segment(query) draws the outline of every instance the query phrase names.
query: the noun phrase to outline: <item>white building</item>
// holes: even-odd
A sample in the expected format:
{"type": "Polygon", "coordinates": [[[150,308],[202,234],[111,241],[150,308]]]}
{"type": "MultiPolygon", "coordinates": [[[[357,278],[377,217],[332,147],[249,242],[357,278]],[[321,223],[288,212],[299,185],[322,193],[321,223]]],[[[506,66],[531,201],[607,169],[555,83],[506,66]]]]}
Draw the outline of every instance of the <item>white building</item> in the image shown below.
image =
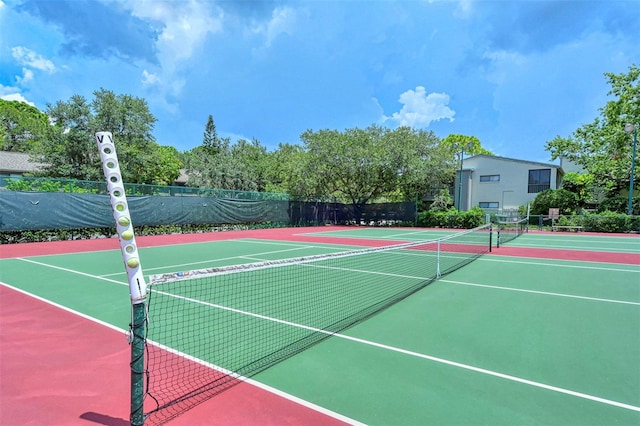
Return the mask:
{"type": "Polygon", "coordinates": [[[454,199],[455,206],[464,211],[477,206],[489,211],[502,211],[515,210],[520,206],[533,201],[538,193],[547,189],[558,189],[561,185],[564,172],[561,166],[496,156],[482,154],[463,159],[461,168],[456,175],[454,199]]]}

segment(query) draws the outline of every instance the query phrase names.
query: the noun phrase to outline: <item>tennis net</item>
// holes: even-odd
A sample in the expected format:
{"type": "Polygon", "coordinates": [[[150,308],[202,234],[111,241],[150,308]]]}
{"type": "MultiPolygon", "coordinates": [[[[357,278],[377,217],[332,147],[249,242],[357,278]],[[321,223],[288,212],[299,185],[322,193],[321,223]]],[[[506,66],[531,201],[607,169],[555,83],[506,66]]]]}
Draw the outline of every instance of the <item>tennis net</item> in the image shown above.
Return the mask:
{"type": "Polygon", "coordinates": [[[244,379],[250,377],[330,336],[362,321],[428,285],[442,276],[464,266],[491,249],[491,226],[487,225],[436,240],[289,259],[155,275],[150,277],[148,308],[146,415],[149,421],[163,423],[244,379]]]}
{"type": "Polygon", "coordinates": [[[503,244],[513,240],[528,231],[528,219],[522,219],[514,218],[513,220],[507,221],[502,221],[498,222],[497,231],[497,247],[503,244]]]}

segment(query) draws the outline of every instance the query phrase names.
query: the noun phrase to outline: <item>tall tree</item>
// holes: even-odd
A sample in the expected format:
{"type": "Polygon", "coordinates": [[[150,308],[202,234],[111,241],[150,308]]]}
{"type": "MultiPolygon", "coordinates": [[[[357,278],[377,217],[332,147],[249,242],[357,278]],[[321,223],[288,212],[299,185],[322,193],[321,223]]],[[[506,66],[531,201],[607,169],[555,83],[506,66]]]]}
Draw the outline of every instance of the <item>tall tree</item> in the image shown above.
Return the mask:
{"type": "Polygon", "coordinates": [[[92,180],[102,180],[102,175],[99,157],[95,144],[95,133],[99,131],[109,131],[113,133],[124,181],[128,183],[171,184],[179,175],[179,167],[175,166],[180,163],[177,152],[161,148],[155,141],[152,133],[156,119],[149,110],[145,100],[128,95],[117,95],[105,88],[94,92],[94,100],[90,103],[80,95],[73,95],[69,101],[59,101],[53,105],[48,105],[47,113],[53,125],[47,127],[47,143],[42,144],[32,153],[36,161],[46,165],[42,174],[51,177],[62,177],[92,180]]]}
{"type": "Polygon", "coordinates": [[[266,147],[262,146],[258,140],[254,138],[251,142],[241,139],[231,147],[231,154],[236,166],[236,178],[239,186],[244,190],[258,191],[263,192],[266,186],[266,176],[268,164],[268,159],[266,147]]]}
{"type": "Polygon", "coordinates": [[[205,129],[201,145],[185,153],[186,157],[185,164],[189,178],[187,185],[195,187],[226,189],[236,189],[234,181],[235,168],[230,149],[230,139],[218,137],[213,117],[209,114],[205,129]]]}
{"type": "Polygon", "coordinates": [[[305,199],[312,198],[316,193],[312,184],[313,176],[305,173],[309,155],[305,149],[301,146],[296,144],[280,143],[276,150],[267,154],[266,176],[265,180],[266,182],[265,189],[267,192],[286,193],[297,199],[305,199]]]}
{"type": "Polygon", "coordinates": [[[216,130],[216,127],[212,115],[209,115],[205,128],[202,145],[203,149],[210,155],[215,155],[219,153],[221,148],[221,142],[216,130]]]}
{"type": "Polygon", "coordinates": [[[402,167],[399,171],[399,177],[398,188],[404,200],[413,200],[417,197],[441,188],[448,188],[453,181],[455,167],[455,163],[450,155],[450,150],[432,131],[417,130],[406,127],[401,127],[388,134],[391,140],[389,144],[390,149],[404,156],[401,160],[402,167]]]}
{"type": "Polygon", "coordinates": [[[449,148],[453,151],[460,152],[463,148],[465,155],[477,155],[479,154],[494,155],[492,152],[482,147],[480,141],[477,137],[458,134],[451,134],[441,140],[441,144],[449,148]]]}
{"type": "Polygon", "coordinates": [[[43,164],[41,174],[50,177],[60,177],[91,180],[100,180],[101,170],[98,153],[92,135],[95,130],[91,106],[83,96],[73,95],[67,102],[59,101],[54,105],[47,105],[48,109],[47,113],[53,124],[48,128],[47,143],[41,144],[38,150],[33,153],[37,162],[43,164]]]}
{"type": "Polygon", "coordinates": [[[47,116],[35,107],[20,101],[9,101],[0,99],[0,150],[5,151],[28,152],[41,142],[49,125],[47,116]]]}
{"type": "MultiPolygon", "coordinates": [[[[631,136],[624,129],[626,123],[640,125],[640,68],[636,65],[631,65],[628,72],[619,74],[609,73],[604,74],[607,81],[611,88],[608,94],[614,97],[599,109],[600,115],[591,123],[585,124],[568,137],[557,136],[546,144],[546,149],[551,153],[552,159],[562,157],[577,163],[594,176],[596,182],[607,190],[610,196],[617,195],[629,186],[632,152],[631,136]]],[[[636,174],[636,181],[640,180],[636,174]]]]}
{"type": "Polygon", "coordinates": [[[447,173],[453,173],[453,165],[448,155],[450,151],[439,148],[439,139],[431,132],[417,131],[408,127],[403,127],[393,130],[373,125],[365,129],[354,128],[339,132],[334,130],[306,131],[301,137],[308,152],[305,174],[315,177],[308,183],[314,187],[316,199],[335,199],[352,203],[356,209],[367,202],[398,197],[412,199],[433,185],[440,182],[447,173]]]}

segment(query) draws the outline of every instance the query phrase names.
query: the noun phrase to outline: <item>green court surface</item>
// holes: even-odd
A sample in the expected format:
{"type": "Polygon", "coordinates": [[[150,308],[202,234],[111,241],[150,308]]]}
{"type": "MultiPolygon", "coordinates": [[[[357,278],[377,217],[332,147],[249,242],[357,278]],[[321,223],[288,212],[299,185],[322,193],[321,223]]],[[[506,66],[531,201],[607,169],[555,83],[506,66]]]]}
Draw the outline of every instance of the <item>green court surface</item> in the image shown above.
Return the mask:
{"type": "MultiPolygon", "coordinates": [[[[595,425],[640,425],[640,265],[504,256],[495,248],[493,252],[450,274],[378,314],[256,375],[255,380],[361,423],[376,425],[478,424],[595,425]]],[[[129,327],[130,309],[126,279],[119,250],[0,260],[1,282],[125,330],[129,327]]],[[[141,248],[140,255],[145,275],[336,252],[353,247],[316,243],[248,239],[141,248]]],[[[507,244],[511,247],[530,247],[628,253],[640,253],[640,238],[565,234],[528,233],[507,244]]],[[[436,239],[451,232],[356,228],[337,232],[316,232],[314,236],[408,241],[436,239]]]]}
{"type": "Polygon", "coordinates": [[[640,253],[640,237],[619,237],[593,234],[567,233],[559,233],[555,234],[535,234],[535,238],[526,238],[532,235],[524,235],[526,237],[515,241],[509,246],[518,246],[534,248],[560,249],[571,250],[582,250],[600,252],[619,252],[640,253]]]}

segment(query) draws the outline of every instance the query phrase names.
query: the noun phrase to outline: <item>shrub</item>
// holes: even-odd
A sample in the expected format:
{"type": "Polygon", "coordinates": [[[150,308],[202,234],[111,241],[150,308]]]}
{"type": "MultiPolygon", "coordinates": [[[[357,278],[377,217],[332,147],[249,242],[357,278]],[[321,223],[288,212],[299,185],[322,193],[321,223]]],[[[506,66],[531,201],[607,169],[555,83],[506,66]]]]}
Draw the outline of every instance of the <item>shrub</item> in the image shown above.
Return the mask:
{"type": "Polygon", "coordinates": [[[452,203],[452,201],[448,190],[444,189],[439,190],[439,194],[434,197],[434,200],[430,207],[430,210],[436,212],[441,212],[449,210],[452,203]]]}
{"type": "Polygon", "coordinates": [[[465,212],[460,212],[453,208],[446,211],[439,211],[437,212],[430,210],[418,213],[417,226],[422,227],[437,227],[446,228],[469,229],[482,225],[485,221],[485,215],[484,210],[478,207],[475,207],[470,210],[465,212]]]}
{"type": "MultiPolygon", "coordinates": [[[[622,213],[627,213],[628,209],[628,197],[617,196],[605,199],[597,208],[598,213],[607,211],[611,212],[622,213]]],[[[640,197],[634,197],[632,201],[632,215],[640,215],[640,197]]]]}
{"type": "Polygon", "coordinates": [[[627,221],[630,217],[624,214],[608,211],[604,211],[594,215],[584,215],[584,231],[601,232],[606,232],[610,233],[617,232],[628,232],[633,230],[629,228],[630,223],[627,221]]]}
{"type": "Polygon", "coordinates": [[[578,207],[578,199],[576,194],[564,189],[549,189],[538,193],[531,206],[531,214],[548,214],[549,208],[559,208],[561,214],[576,214],[578,207]]]}

